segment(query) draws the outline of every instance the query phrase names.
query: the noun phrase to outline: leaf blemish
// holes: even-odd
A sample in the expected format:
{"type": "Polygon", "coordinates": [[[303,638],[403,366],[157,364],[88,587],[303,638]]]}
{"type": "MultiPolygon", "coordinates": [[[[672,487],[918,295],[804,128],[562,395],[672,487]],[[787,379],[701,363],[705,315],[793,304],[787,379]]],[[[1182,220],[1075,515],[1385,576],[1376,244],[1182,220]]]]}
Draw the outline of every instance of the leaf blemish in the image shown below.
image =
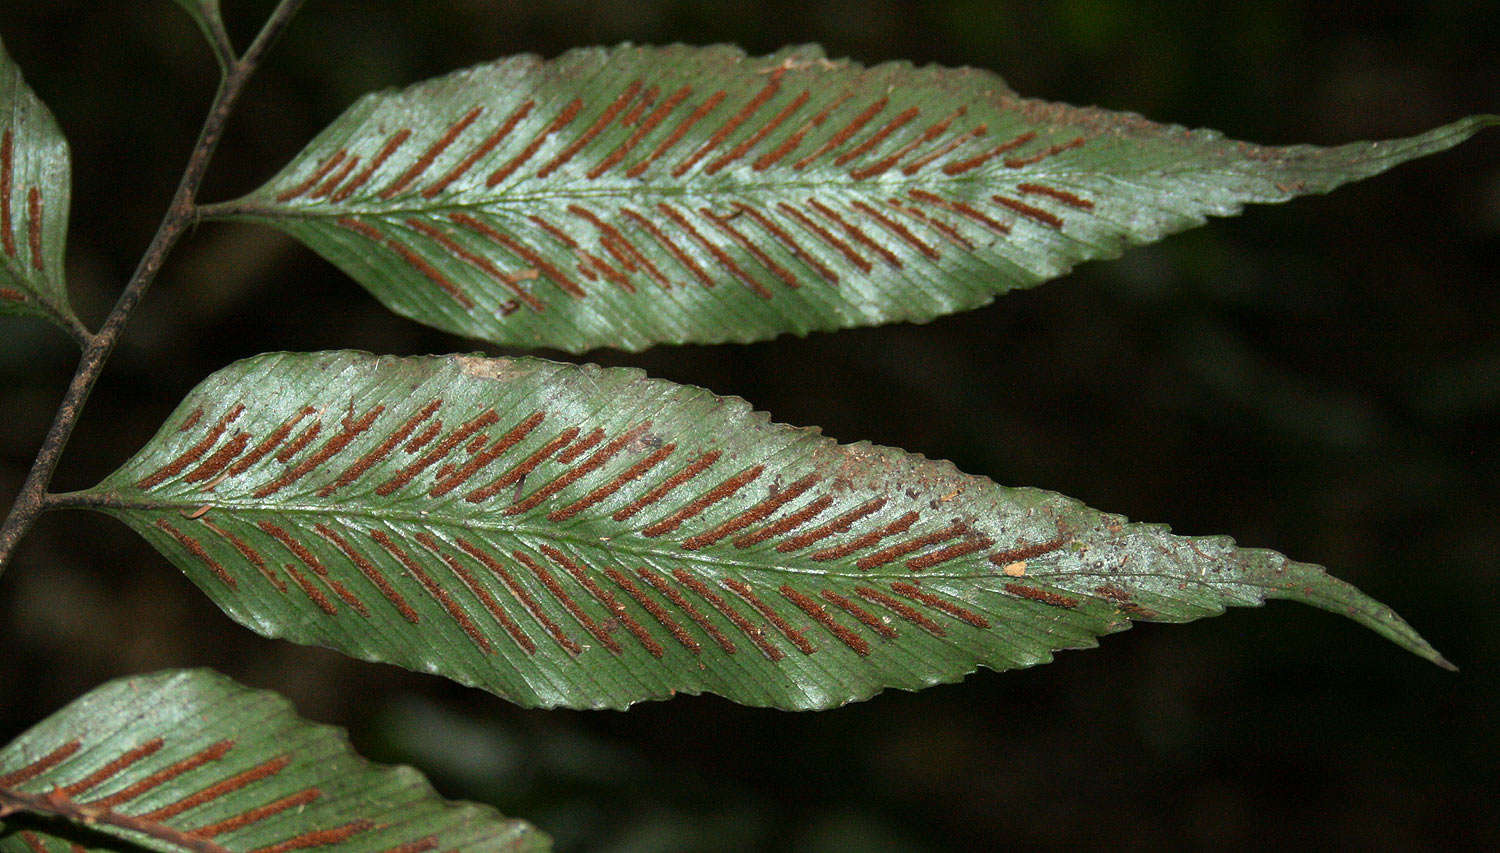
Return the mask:
{"type": "Polygon", "coordinates": [[[529,375],[532,371],[520,366],[516,360],[502,357],[492,358],[469,356],[453,356],[454,360],[459,366],[462,373],[466,376],[504,382],[512,381],[529,375]]]}

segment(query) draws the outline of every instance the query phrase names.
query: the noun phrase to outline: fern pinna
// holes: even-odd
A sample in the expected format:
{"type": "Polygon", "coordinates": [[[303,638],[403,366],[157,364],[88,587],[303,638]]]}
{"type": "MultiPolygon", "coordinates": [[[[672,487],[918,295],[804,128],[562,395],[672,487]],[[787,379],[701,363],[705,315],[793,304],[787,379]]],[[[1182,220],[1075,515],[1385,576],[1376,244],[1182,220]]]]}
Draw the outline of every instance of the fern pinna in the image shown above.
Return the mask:
{"type": "Polygon", "coordinates": [[[987,304],[998,293],[1055,278],[1080,261],[1107,257],[1254,203],[1325,191],[1466,139],[1484,120],[1468,119],[1409,139],[1331,147],[1268,148],[1230,140],[1215,132],[1154,124],[1137,116],[1020,98],[990,72],[892,64],[866,68],[805,46],[754,59],[733,48],[579,49],[549,62],[528,56],[510,58],[358,101],[265,186],[241,200],[205,207],[205,216],[266,222],[297,237],[347,271],[390,308],[438,328],[499,343],[582,351],[606,345],[635,351],[657,343],[753,341],[778,335],[934,317],[987,304]]]}
{"type": "Polygon", "coordinates": [[[231,365],[192,392],[149,446],[99,486],[61,500],[115,514],[148,538],[238,621],[265,633],[446,675],[528,705],[614,708],[675,693],[714,692],[743,703],[792,708],[834,707],[892,686],[910,689],[958,678],[980,665],[1001,669],[1046,662],[1054,650],[1084,646],[1139,619],[1182,621],[1279,596],[1343,612],[1433,661],[1443,660],[1393,613],[1315,567],[1216,538],[1173,537],[1160,526],[1131,524],[1047,491],[1003,488],[942,463],[868,444],[840,445],[812,430],[774,424],[743,402],[619,369],[464,356],[406,359],[337,352],[268,355],[231,365]]]}

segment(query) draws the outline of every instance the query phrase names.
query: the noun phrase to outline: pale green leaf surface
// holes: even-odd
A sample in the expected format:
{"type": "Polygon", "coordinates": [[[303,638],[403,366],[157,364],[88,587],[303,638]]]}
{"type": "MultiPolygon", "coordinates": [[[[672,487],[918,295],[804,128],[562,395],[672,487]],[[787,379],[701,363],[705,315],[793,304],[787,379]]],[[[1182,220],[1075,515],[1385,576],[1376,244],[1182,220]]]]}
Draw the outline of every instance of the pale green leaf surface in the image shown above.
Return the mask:
{"type": "Polygon", "coordinates": [[[1343,613],[1431,661],[1442,659],[1392,612],[1320,570],[1266,550],[1240,549],[1225,537],[1188,538],[1096,511],[1055,493],[1001,487],[941,462],[870,444],[841,445],[813,430],[775,424],[741,400],[645,377],[637,370],[561,364],[538,359],[402,358],[337,353],[264,355],[228,366],[195,388],[147,447],[97,487],[62,500],[119,516],[161,550],[232,617],[259,632],[448,676],[528,706],[615,707],[678,693],[712,692],[745,704],[821,709],[867,697],[886,687],[912,689],[958,679],[982,665],[996,670],[1047,662],[1055,649],[1085,647],[1135,620],[1186,621],[1268,598],[1291,598],[1343,613]]]}
{"type": "Polygon", "coordinates": [[[408,767],[380,767],[354,754],[341,731],[298,718],[286,700],[268,691],[253,690],[207,670],[178,670],[119,679],[100,686],[29,730],[0,751],[0,851],[73,853],[78,850],[255,851],[266,853],[314,848],[392,853],[437,850],[487,851],[544,849],[547,838],[525,822],[504,818],[487,806],[442,801],[420,774],[408,767]]]}
{"type": "Polygon", "coordinates": [[[70,202],[70,159],[68,145],[51,113],[24,81],[19,68],[0,43],[0,313],[41,316],[70,331],[79,327],[67,300],[63,263],[70,202]]]}
{"type": "Polygon", "coordinates": [[[1322,192],[1460,142],[1495,118],[1473,117],[1411,138],[1337,146],[1268,148],[1231,140],[1214,131],[1154,124],[1138,116],[1018,98],[991,72],[892,63],[866,68],[804,46],[753,59],[730,47],[576,49],[552,61],[518,56],[359,100],[262,189],[208,212],[264,222],[291,233],[353,276],[391,309],[439,328],[504,344],[581,351],[604,345],[635,351],[659,342],[724,342],[933,317],[986,304],[998,293],[1057,277],[1082,260],[1106,257],[1256,203],[1322,192]]]}

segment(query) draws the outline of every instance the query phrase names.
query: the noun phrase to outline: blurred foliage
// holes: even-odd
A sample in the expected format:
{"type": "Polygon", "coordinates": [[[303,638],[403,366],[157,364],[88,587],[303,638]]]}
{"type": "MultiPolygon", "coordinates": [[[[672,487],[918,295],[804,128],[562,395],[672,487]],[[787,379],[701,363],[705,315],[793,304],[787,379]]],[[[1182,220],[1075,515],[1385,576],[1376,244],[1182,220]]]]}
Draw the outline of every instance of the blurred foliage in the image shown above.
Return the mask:
{"type": "MultiPolygon", "coordinates": [[[[1465,672],[1453,677],[1317,610],[1275,606],[1184,627],[1143,626],[1048,666],[801,716],[684,697],[618,714],[525,711],[443,681],[258,638],[231,623],[146,545],[102,518],[45,517],[0,583],[0,737],[7,738],[107,677],[169,666],[211,665],[247,683],[288,693],[306,716],[351,727],[362,752],[422,766],[446,795],[481,799],[534,821],[576,849],[923,849],[1022,844],[1500,846],[1499,751],[1490,717],[1500,701],[1493,562],[1500,543],[1500,146],[1494,135],[1332,195],[1249,212],[947,320],[735,347],[681,347],[589,357],[747,398],[779,419],[945,458],[1006,484],[1047,486],[1105,509],[1316,560],[1399,610],[1465,672]]],[[[358,94],[507,54],[599,43],[736,42],[757,53],[808,40],[869,63],[895,58],[992,68],[1023,94],[1128,110],[1261,142],[1338,142],[1415,132],[1469,113],[1500,110],[1500,7],[1479,1],[1235,4],[964,0],[313,0],[253,84],[212,168],[204,200],[228,199],[258,185],[358,94]]],[[[118,3],[52,0],[0,10],[0,35],[73,144],[75,185],[69,268],[74,306],[91,323],[101,318],[157,224],[214,84],[213,62],[190,19],[165,0],[118,3]]],[[[407,355],[477,348],[392,316],[318,259],[267,230],[205,225],[181,247],[132,324],[66,455],[57,489],[89,486],[142,444],[189,386],[230,360],[268,350],[355,347],[407,355]]],[[[14,494],[74,362],[70,343],[50,327],[0,322],[0,494],[14,494]]],[[[270,2],[225,0],[231,30],[243,46],[270,2]]]]}

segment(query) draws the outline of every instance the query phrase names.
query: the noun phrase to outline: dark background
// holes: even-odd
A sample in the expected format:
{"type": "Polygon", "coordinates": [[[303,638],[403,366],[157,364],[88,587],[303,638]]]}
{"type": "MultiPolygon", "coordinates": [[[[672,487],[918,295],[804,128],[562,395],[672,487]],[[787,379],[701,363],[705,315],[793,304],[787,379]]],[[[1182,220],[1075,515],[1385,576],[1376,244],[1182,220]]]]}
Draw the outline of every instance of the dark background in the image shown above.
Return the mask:
{"type": "MultiPolygon", "coordinates": [[[[661,348],[639,355],[600,351],[588,358],[745,397],[783,421],[918,451],[1010,485],[1038,485],[1189,534],[1221,533],[1323,564],[1399,610],[1464,671],[1447,674],[1333,615],[1284,603],[1185,626],[1146,625],[1035,670],[978,674],[919,694],[891,693],[835,712],[787,714],[691,696],[617,713],[531,712],[445,681],[261,638],[230,622],[155,552],[105,516],[46,516],[0,581],[0,741],[111,676],[200,664],[291,696],[306,716],[347,726],[366,755],[420,766],[446,795],[480,800],[536,822],[569,848],[951,849],[999,844],[1499,846],[1495,559],[1500,543],[1500,294],[1500,131],[1465,146],[1327,196],[1255,209],[958,317],[743,346],[661,348]]],[[[259,185],[359,94],[512,53],[603,43],[737,42],[756,54],[805,40],[869,63],[897,58],[994,69],[1022,94],[1128,110],[1263,143],[1339,142],[1412,133],[1475,112],[1500,111],[1500,8],[1490,2],[1293,3],[688,0],[312,0],[249,90],[210,173],[203,200],[229,199],[259,185]]],[[[0,35],[71,141],[74,158],[69,270],[74,306],[91,326],[103,317],[161,216],[217,78],[191,21],[166,0],[6,2],[0,35]]],[[[356,348],[407,355],[481,348],[393,316],[321,260],[271,230],[206,224],[183,243],[143,305],[94,396],[59,472],[58,491],[89,486],[142,444],[192,384],[229,361],[263,351],[356,348]]],[[[0,494],[14,495],[75,361],[71,343],[44,323],[3,321],[0,336],[0,494]]],[[[244,46],[271,2],[224,0],[232,31],[244,46]]]]}

